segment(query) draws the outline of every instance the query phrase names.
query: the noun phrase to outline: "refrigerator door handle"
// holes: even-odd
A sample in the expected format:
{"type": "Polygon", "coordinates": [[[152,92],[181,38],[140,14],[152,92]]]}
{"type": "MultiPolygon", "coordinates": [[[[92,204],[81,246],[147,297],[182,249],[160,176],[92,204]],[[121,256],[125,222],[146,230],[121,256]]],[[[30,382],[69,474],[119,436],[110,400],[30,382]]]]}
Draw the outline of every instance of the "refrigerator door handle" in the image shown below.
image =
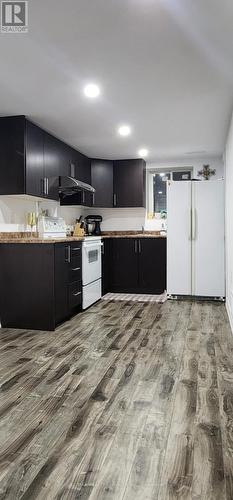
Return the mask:
{"type": "Polygon", "coordinates": [[[188,239],[191,240],[192,238],[192,210],[190,207],[188,210],[188,239]]]}
{"type": "Polygon", "coordinates": [[[196,240],[197,233],[196,232],[196,209],[193,209],[192,212],[192,240],[196,240]]]}

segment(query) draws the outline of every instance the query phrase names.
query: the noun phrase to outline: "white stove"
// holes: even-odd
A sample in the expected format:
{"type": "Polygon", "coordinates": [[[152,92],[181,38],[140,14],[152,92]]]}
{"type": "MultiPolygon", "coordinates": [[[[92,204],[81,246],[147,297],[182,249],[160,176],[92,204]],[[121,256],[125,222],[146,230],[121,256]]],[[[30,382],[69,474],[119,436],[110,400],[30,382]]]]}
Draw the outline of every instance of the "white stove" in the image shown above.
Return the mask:
{"type": "Polygon", "coordinates": [[[101,254],[101,237],[97,236],[88,236],[84,238],[82,246],[82,293],[83,309],[85,309],[100,299],[102,294],[102,277],[101,254]]]}
{"type": "Polygon", "coordinates": [[[51,238],[55,239],[56,238],[65,238],[66,236],[66,224],[64,220],[65,219],[54,217],[44,216],[40,216],[39,218],[38,225],[39,237],[47,239],[51,238]]]}

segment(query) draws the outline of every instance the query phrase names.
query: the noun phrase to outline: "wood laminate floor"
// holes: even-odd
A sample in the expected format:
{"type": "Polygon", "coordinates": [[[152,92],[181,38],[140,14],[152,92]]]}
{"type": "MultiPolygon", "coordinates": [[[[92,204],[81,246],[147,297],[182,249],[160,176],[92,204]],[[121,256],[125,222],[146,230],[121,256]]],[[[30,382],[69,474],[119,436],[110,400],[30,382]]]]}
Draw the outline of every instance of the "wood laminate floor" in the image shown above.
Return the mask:
{"type": "Polygon", "coordinates": [[[215,303],[167,302],[163,304],[118,303],[102,301],[53,332],[1,330],[0,341],[0,500],[66,499],[73,500],[165,500],[169,499],[216,500],[233,500],[233,340],[224,305],[215,303]]]}

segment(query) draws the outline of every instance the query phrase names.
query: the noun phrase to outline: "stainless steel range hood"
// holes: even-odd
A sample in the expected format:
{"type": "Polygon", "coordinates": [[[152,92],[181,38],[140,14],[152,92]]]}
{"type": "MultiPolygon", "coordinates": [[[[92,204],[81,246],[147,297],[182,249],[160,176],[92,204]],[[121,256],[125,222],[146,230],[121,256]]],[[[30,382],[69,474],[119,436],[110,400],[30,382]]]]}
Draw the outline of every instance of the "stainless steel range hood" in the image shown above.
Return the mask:
{"type": "Polygon", "coordinates": [[[96,190],[90,185],[78,180],[73,177],[69,176],[60,176],[59,179],[59,192],[65,195],[66,196],[70,196],[78,192],[83,191],[89,191],[87,192],[95,193],[96,190]]]}

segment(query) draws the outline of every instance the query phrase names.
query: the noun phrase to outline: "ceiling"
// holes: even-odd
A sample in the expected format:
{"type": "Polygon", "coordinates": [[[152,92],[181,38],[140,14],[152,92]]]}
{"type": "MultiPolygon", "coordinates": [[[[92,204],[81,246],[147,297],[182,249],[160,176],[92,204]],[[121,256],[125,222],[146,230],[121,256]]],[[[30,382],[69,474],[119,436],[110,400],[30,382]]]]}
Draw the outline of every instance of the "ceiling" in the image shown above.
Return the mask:
{"type": "Polygon", "coordinates": [[[223,153],[233,102],[233,0],[66,0],[51,0],[47,1],[29,0],[29,34],[0,34],[0,115],[24,114],[65,141],[92,157],[119,158],[137,157],[138,148],[147,147],[150,152],[148,160],[167,159],[192,154],[205,156],[223,153]],[[101,96],[95,100],[89,100],[83,96],[83,86],[90,82],[97,82],[101,87],[101,96]],[[121,138],[116,130],[123,122],[132,126],[132,136],[121,138]]]}

